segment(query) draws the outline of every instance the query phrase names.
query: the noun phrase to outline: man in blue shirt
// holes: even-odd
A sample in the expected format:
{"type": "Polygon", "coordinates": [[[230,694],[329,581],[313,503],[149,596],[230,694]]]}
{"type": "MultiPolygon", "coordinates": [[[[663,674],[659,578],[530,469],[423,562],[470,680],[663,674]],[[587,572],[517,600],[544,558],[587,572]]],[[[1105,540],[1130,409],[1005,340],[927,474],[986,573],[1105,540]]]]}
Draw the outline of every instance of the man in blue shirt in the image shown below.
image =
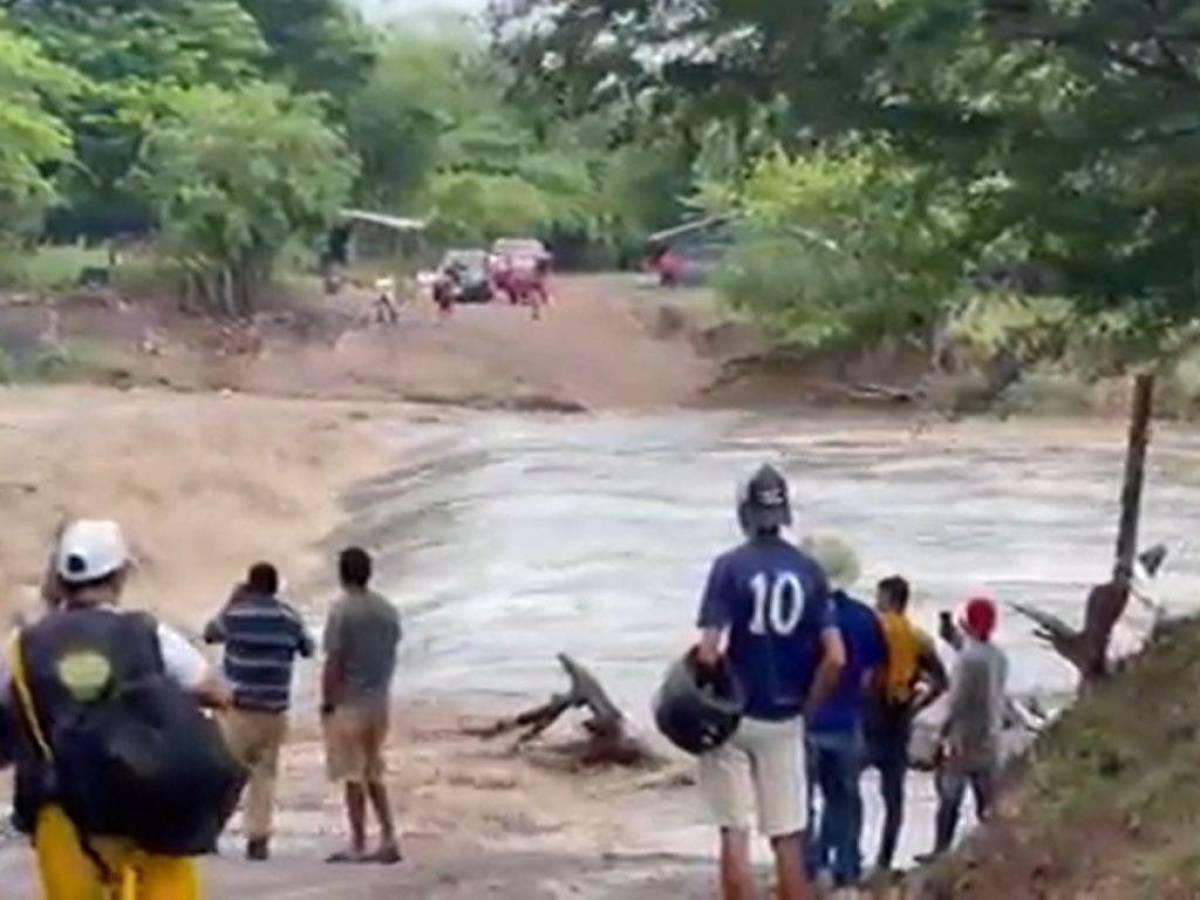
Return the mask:
{"type": "Polygon", "coordinates": [[[833,536],[819,536],[801,545],[820,563],[831,583],[834,617],[846,648],[846,663],[834,692],[814,717],[807,721],[806,750],[808,773],[810,830],[807,857],[810,875],[828,869],[837,888],[850,887],[859,882],[862,872],[860,844],[863,816],[860,779],[864,761],[863,723],[870,679],[887,660],[887,645],[879,619],[870,607],[845,593],[859,577],[859,563],[852,549],[843,541],[833,536]],[[819,824],[815,809],[818,793],[823,801],[819,824]]]}
{"type": "Polygon", "coordinates": [[[307,658],[314,654],[314,643],[299,613],[279,598],[279,575],[273,564],[262,562],[252,565],[245,583],[238,586],[225,608],[206,626],[204,637],[207,643],[224,643],[224,674],[233,687],[233,705],[221,722],[229,749],[250,769],[243,822],[247,837],[246,855],[250,860],[263,861],[269,857],[276,781],[281,750],[286,739],[294,660],[297,655],[307,658]]]}
{"type": "Polygon", "coordinates": [[[776,861],[779,900],[805,900],[812,895],[802,860],[805,817],[804,716],[819,710],[835,686],[845,659],[843,643],[833,620],[826,579],[819,565],[779,535],[782,528],[792,523],[787,483],[777,471],[766,465],[738,490],[738,517],[748,541],[714,561],[697,620],[702,633],[698,656],[700,664],[714,666],[724,657],[745,694],[745,714],[734,736],[726,743],[700,757],[700,783],[721,833],[721,883],[724,900],[748,900],[754,893],[749,851],[749,835],[756,805],[759,829],[770,838],[776,861]]]}

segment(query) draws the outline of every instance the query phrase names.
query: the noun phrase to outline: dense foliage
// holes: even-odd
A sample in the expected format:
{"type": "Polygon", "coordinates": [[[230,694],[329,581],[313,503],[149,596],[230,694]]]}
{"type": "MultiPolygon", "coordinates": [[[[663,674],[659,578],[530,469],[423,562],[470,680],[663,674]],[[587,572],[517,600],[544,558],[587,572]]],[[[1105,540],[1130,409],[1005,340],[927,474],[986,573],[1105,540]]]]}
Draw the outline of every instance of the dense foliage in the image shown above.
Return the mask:
{"type": "Polygon", "coordinates": [[[1057,291],[1088,312],[1120,305],[1145,323],[1193,318],[1200,310],[1200,284],[1196,238],[1200,212],[1200,2],[1177,0],[720,0],[701,3],[649,0],[511,0],[497,5],[497,33],[526,85],[553,89],[565,116],[606,107],[649,110],[694,137],[719,120],[732,130],[740,165],[718,196],[739,209],[751,226],[728,285],[735,299],[758,305],[782,329],[840,336],[865,321],[906,321],[892,306],[937,306],[944,274],[956,270],[962,280],[1013,269],[1039,269],[1057,291]],[[777,205],[760,203],[762,181],[788,182],[793,224],[802,221],[818,240],[795,241],[780,229],[777,205]],[[918,230],[917,238],[845,234],[846,221],[824,205],[827,181],[838,182],[845,214],[860,217],[865,231],[901,227],[918,230]],[[900,175],[862,178],[861,157],[844,152],[847,140],[886,146],[900,175]],[[789,156],[788,172],[761,160],[764,141],[789,156]],[[841,315],[827,307],[861,290],[868,294],[841,315]],[[888,271],[896,277],[895,290],[874,292],[888,271]]]}
{"type": "MultiPolygon", "coordinates": [[[[54,196],[54,188],[50,175],[53,167],[70,157],[70,134],[65,125],[53,112],[51,103],[65,99],[79,84],[71,72],[49,61],[35,43],[4,28],[0,18],[0,128],[0,220],[11,231],[23,230],[36,222],[36,216],[54,196]]],[[[0,239],[6,228],[0,226],[0,239]]]]}
{"type": "Polygon", "coordinates": [[[48,235],[96,237],[159,229],[176,258],[204,259],[209,271],[248,272],[235,292],[245,304],[283,243],[310,238],[345,202],[427,218],[438,240],[477,243],[505,233],[531,233],[552,241],[564,261],[614,262],[636,258],[648,233],[706,211],[733,215],[737,242],[720,283],[727,294],[790,341],[816,345],[926,327],[950,308],[992,286],[1058,295],[1086,316],[1117,308],[1146,330],[1200,314],[1200,1],[1186,0],[495,0],[485,35],[464,26],[374,28],[338,0],[0,0],[0,233],[27,232],[49,206],[48,235]],[[246,172],[235,172],[222,155],[240,141],[248,147],[246,172]],[[247,116],[264,115],[261,142],[249,133],[247,116]],[[298,143],[299,121],[311,129],[311,146],[298,143]]]}
{"type": "Polygon", "coordinates": [[[290,97],[280,85],[258,85],[230,92],[211,85],[178,92],[166,101],[168,110],[149,125],[132,180],[154,206],[168,251],[187,276],[189,286],[209,305],[234,315],[251,311],[255,294],[270,276],[273,262],[291,239],[314,239],[337,212],[353,181],[355,168],[340,137],[323,122],[315,99],[290,97]]]}

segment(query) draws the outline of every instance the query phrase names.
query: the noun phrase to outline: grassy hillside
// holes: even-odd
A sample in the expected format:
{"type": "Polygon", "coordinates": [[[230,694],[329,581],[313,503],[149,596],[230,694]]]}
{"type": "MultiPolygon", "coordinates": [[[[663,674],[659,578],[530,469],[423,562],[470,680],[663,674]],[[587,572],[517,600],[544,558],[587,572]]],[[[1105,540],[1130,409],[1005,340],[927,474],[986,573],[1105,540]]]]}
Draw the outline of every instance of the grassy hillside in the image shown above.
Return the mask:
{"type": "Polygon", "coordinates": [[[994,822],[951,859],[923,877],[912,893],[927,898],[1088,898],[1094,900],[1137,898],[1164,900],[1200,897],[1200,668],[1200,620],[1183,620],[1161,627],[1146,650],[1105,683],[1093,689],[1038,741],[1028,761],[1012,775],[1012,786],[994,822]]]}

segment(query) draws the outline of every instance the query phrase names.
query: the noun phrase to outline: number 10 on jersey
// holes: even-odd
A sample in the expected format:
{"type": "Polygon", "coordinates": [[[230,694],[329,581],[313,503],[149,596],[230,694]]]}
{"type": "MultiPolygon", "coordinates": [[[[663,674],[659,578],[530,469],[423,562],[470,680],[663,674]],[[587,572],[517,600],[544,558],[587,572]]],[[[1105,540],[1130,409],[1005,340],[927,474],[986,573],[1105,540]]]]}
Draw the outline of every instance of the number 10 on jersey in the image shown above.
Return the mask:
{"type": "Polygon", "coordinates": [[[761,635],[772,634],[783,637],[791,635],[797,628],[803,616],[806,599],[803,586],[796,573],[789,571],[770,574],[761,571],[751,579],[750,586],[753,593],[754,609],[749,628],[752,634],[761,635]]]}

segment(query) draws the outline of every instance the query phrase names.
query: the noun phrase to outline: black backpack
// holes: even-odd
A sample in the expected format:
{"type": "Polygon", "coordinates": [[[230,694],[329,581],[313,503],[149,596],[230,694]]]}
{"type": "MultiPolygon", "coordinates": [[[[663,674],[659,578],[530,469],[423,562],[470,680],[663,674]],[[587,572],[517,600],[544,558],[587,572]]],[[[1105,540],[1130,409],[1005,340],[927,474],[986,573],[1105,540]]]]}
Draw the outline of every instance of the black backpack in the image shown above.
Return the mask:
{"type": "Polygon", "coordinates": [[[231,755],[215,722],[203,713],[194,699],[161,670],[142,672],[132,679],[112,677],[93,701],[75,703],[49,720],[38,713],[25,668],[26,641],[21,639],[13,655],[13,683],[46,778],[43,799],[60,804],[83,838],[107,836],[129,839],[146,852],[179,857],[214,852],[219,835],[235,808],[246,778],[246,771],[231,755]]]}

